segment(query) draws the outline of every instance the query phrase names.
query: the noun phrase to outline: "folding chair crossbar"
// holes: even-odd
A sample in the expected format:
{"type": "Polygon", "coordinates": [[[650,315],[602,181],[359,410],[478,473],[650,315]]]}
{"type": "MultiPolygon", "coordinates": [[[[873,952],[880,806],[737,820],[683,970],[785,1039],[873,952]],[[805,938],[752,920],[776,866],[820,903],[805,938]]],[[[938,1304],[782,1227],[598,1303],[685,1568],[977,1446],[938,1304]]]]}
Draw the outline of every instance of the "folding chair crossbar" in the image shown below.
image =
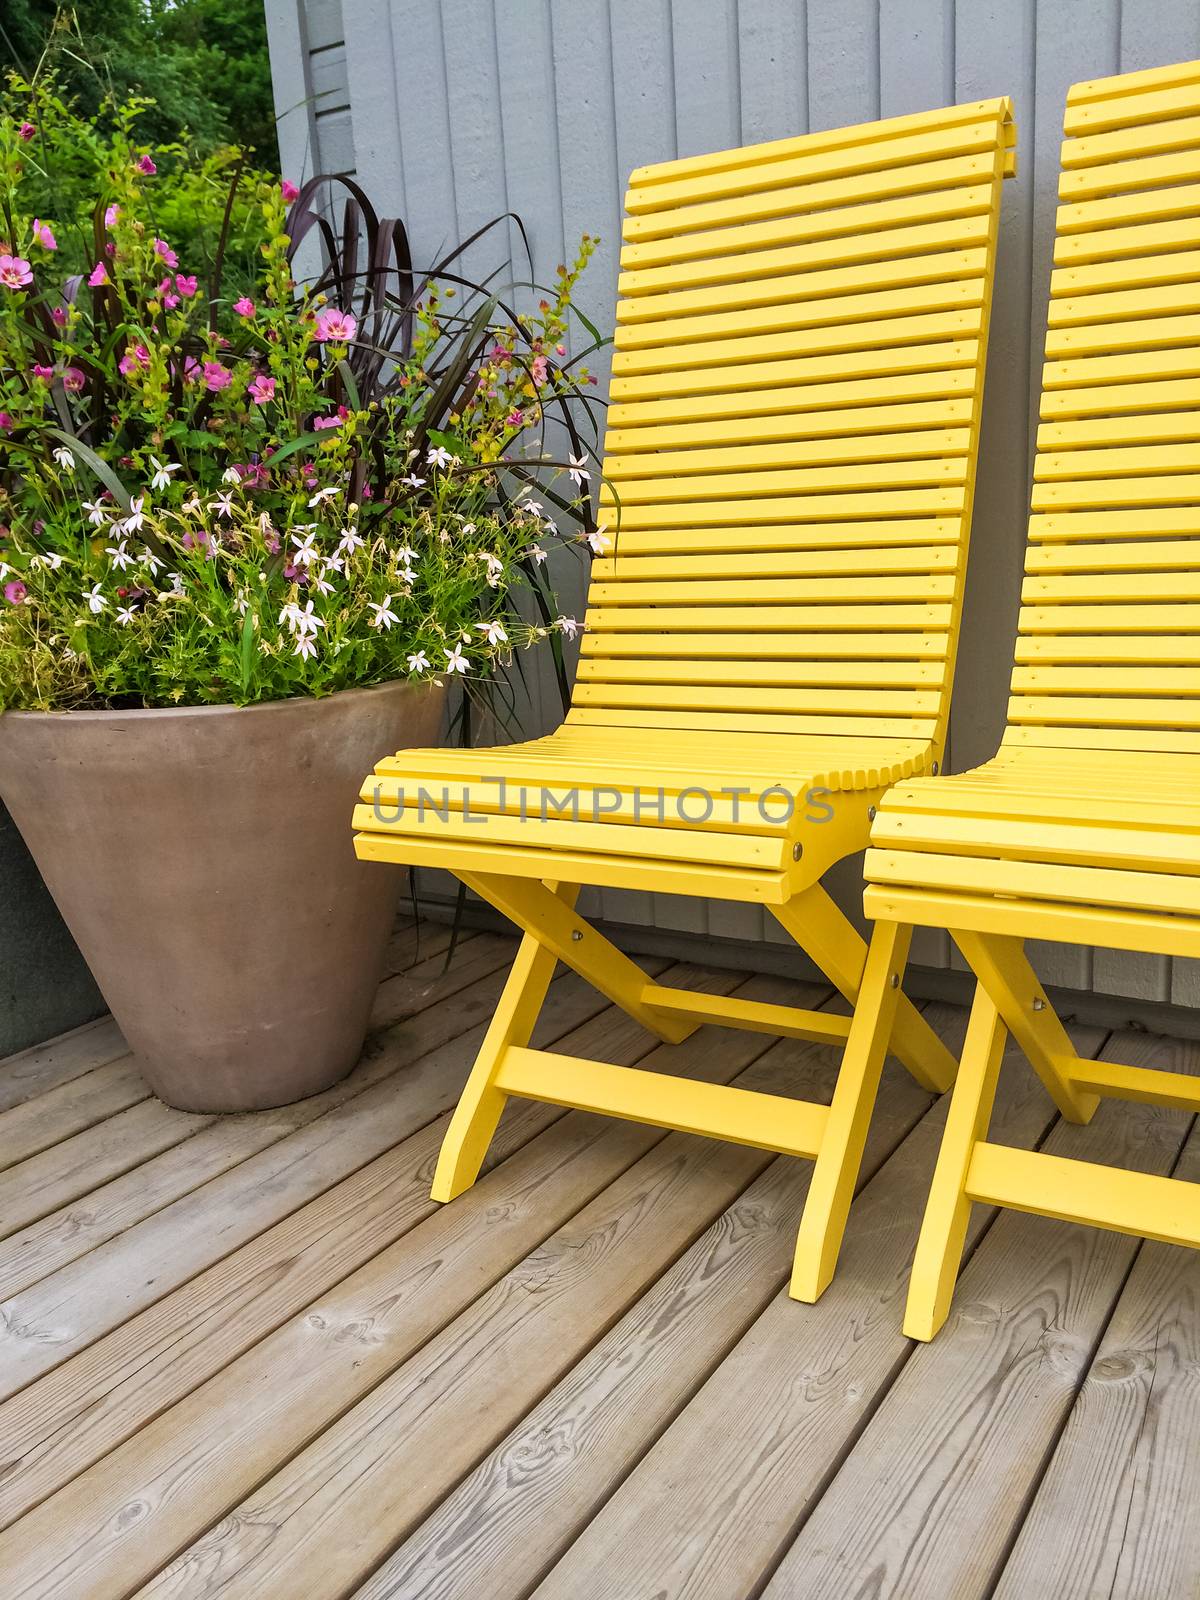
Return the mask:
{"type": "Polygon", "coordinates": [[[816,1161],[798,1240],[794,1293],[819,1293],[833,1268],[887,1048],[933,1093],[949,1086],[956,1063],[898,986],[907,939],[901,933],[872,950],[819,884],[827,868],[866,847],[872,811],[890,782],[937,768],[945,741],[973,494],[1002,179],[1015,171],[1011,106],[997,99],[644,168],[633,174],[628,200],[601,502],[610,548],[595,561],[575,693],[565,724],[547,737],[499,749],[403,751],[378,763],[354,816],[360,858],[446,868],[523,930],[517,959],[443,1143],[432,1194],[446,1202],[474,1182],[507,1098],[523,1096],[749,1144],[816,1161]],[[854,1009],[854,1016],[688,992],[657,983],[573,909],[581,885],[696,895],[767,907],[854,1009]],[[843,1062],[828,1106],[538,1051],[529,1044],[556,962],[563,961],[662,1041],[678,1042],[706,1023],[841,1046],[843,1062]],[[537,815],[537,788],[610,797],[602,813],[537,815]],[[710,797],[706,815],[694,820],[679,802],[696,789],[710,797]],[[433,815],[414,798],[434,782],[444,800],[433,815]],[[796,805],[764,805],[779,790],[796,805]]]}
{"type": "Polygon", "coordinates": [[[1086,1123],[1103,1096],[1200,1112],[1200,1081],[1179,1073],[1079,1059],[1023,953],[1025,939],[1052,940],[1175,956],[1200,957],[1200,497],[1200,291],[1187,254],[1200,240],[1200,61],[1182,65],[1074,86],[1068,97],[1030,537],[1007,727],[997,758],[971,773],[901,782],[881,801],[867,858],[865,905],[881,944],[915,925],[948,929],[978,980],[974,1005],[913,1267],[905,1329],[915,1338],[930,1339],[948,1315],[971,1204],[981,1202],[1200,1247],[1200,1185],[990,1143],[987,1132],[1007,1035],[1020,1044],[1065,1118],[1086,1123]]]}

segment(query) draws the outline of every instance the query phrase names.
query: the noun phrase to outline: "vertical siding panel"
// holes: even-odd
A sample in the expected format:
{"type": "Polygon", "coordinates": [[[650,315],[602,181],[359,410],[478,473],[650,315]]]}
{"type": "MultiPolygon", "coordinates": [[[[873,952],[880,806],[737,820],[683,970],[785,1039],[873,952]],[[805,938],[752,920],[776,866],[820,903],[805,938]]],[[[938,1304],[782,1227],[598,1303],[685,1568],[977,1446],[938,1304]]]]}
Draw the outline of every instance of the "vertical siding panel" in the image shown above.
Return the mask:
{"type": "Polygon", "coordinates": [[[671,0],[610,0],[612,65],[616,139],[616,173],[622,196],[632,170],[638,166],[673,159],[681,153],[677,140],[676,101],[679,93],[674,72],[672,8],[671,0]]]}
{"type": "Polygon", "coordinates": [[[346,25],[347,70],[351,104],[355,122],[356,166],[360,181],[381,215],[401,216],[408,223],[408,206],[403,177],[404,163],[401,145],[391,3],[387,0],[356,0],[347,8],[346,25]]]}
{"type": "MultiPolygon", "coordinates": [[[[450,143],[448,157],[453,173],[457,225],[455,244],[508,209],[495,21],[492,0],[440,0],[441,32],[450,143]]],[[[509,255],[508,227],[493,230],[461,259],[460,269],[466,277],[482,279],[509,255]]],[[[507,289],[506,274],[498,282],[507,289]]]]}
{"type": "Polygon", "coordinates": [[[739,88],[737,0],[672,0],[675,101],[678,154],[683,157],[715,150],[733,148],[742,143],[739,88]]]}
{"type": "Polygon", "coordinates": [[[807,0],[807,89],[810,129],[817,131],[873,120],[879,116],[879,17],[877,0],[807,0]]]}
{"type": "Polygon", "coordinates": [[[391,0],[392,61],[400,148],[405,152],[404,171],[406,218],[416,267],[430,267],[445,248],[457,242],[458,229],[446,80],[439,9],[423,0],[391,0]]]}
{"type": "Polygon", "coordinates": [[[803,0],[738,0],[737,11],[742,140],[748,144],[790,137],[808,130],[808,91],[806,61],[806,24],[803,0]]]}

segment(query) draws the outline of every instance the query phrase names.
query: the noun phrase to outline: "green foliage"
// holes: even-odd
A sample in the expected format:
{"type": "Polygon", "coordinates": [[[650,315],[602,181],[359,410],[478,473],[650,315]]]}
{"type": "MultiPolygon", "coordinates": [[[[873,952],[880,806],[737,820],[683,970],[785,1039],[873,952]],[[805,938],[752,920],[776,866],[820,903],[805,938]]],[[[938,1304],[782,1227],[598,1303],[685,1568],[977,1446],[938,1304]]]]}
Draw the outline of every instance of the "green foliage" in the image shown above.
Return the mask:
{"type": "Polygon", "coordinates": [[[252,152],[261,166],[279,169],[263,0],[76,0],[75,5],[61,5],[58,0],[5,0],[0,12],[0,72],[9,67],[26,79],[47,70],[82,113],[106,123],[106,108],[139,97],[151,100],[142,124],[144,136],[159,144],[182,143],[205,154],[229,142],[252,152]]]}
{"type": "Polygon", "coordinates": [[[357,189],[340,237],[329,229],[330,270],[313,289],[298,289],[291,272],[292,237],[319,223],[314,193],[239,172],[246,282],[239,293],[225,274],[228,236],[219,229],[207,257],[185,253],[168,217],[182,228],[197,191],[176,150],[143,143],[139,101],[112,109],[113,133],[100,132],[40,87],[0,124],[0,710],[250,702],[443,673],[485,693],[514,647],[573,635],[544,577],[545,543],[561,536],[535,492],[580,526],[576,547],[600,547],[587,488],[585,370],[566,358],[574,286],[595,245],[589,238],[532,314],[503,321],[494,294],[461,278],[413,281],[400,224],[380,221],[357,189]],[[92,164],[93,195],[73,191],[69,215],[46,208],[66,156],[83,148],[92,164]],[[548,422],[569,441],[566,461],[546,455],[548,422]],[[517,601],[524,588],[543,621],[522,621],[517,601]]]}
{"type": "Polygon", "coordinates": [[[57,237],[59,268],[64,274],[89,271],[96,260],[95,208],[97,196],[105,192],[124,143],[136,132],[165,180],[147,198],[148,218],[160,236],[169,238],[192,269],[207,276],[211,269],[234,171],[241,171],[231,215],[224,276],[235,295],[252,284],[258,270],[256,255],[262,220],[254,195],[268,175],[248,166],[236,147],[222,145],[206,153],[189,143],[158,144],[148,135],[155,107],[137,97],[115,107],[107,103],[95,117],[62,96],[53,75],[44,71],[33,86],[14,76],[0,98],[0,118],[11,124],[33,126],[35,133],[22,150],[21,203],[31,215],[52,221],[57,237]]]}

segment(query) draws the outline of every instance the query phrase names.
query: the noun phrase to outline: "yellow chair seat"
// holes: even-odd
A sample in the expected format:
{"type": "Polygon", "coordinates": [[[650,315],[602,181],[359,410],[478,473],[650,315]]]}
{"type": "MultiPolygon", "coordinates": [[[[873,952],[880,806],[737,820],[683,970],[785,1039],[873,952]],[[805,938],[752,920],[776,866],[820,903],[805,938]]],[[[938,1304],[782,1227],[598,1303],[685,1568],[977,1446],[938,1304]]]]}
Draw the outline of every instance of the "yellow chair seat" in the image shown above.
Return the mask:
{"type": "Polygon", "coordinates": [[[715,898],[781,904],[847,853],[847,839],[863,842],[869,810],[889,783],[931,766],[934,751],[929,741],[771,734],[721,733],[574,725],[569,721],[553,734],[526,743],[483,750],[410,750],[382,760],[365,783],[354,820],[360,857],[390,859],[399,847],[410,862],[612,887],[710,895],[715,898]]]}
{"type": "Polygon", "coordinates": [[[888,793],[873,829],[866,874],[872,884],[1146,912],[1200,917],[1200,829],[1197,825],[1197,796],[1200,792],[1200,757],[1126,751],[1038,750],[1007,747],[990,763],[962,775],[900,783],[888,793]]]}

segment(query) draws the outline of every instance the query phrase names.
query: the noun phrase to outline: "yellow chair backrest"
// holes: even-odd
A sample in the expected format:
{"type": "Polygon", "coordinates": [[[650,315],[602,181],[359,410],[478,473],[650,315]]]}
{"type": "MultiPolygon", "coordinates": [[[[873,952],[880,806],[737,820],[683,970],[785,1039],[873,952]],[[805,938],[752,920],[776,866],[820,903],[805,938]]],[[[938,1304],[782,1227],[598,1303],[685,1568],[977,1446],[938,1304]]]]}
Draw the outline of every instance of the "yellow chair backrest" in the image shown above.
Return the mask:
{"type": "Polygon", "coordinates": [[[1030,538],[1006,745],[1200,753],[1200,250],[1200,61],[1162,69],[1077,85],[1068,98],[1030,538]]]}
{"type": "Polygon", "coordinates": [[[1000,187],[1014,163],[1011,106],[1001,99],[644,168],[633,174],[628,197],[601,508],[613,550],[594,564],[589,618],[571,723],[928,739],[938,751],[944,739],[970,521],[1000,187]]]}

